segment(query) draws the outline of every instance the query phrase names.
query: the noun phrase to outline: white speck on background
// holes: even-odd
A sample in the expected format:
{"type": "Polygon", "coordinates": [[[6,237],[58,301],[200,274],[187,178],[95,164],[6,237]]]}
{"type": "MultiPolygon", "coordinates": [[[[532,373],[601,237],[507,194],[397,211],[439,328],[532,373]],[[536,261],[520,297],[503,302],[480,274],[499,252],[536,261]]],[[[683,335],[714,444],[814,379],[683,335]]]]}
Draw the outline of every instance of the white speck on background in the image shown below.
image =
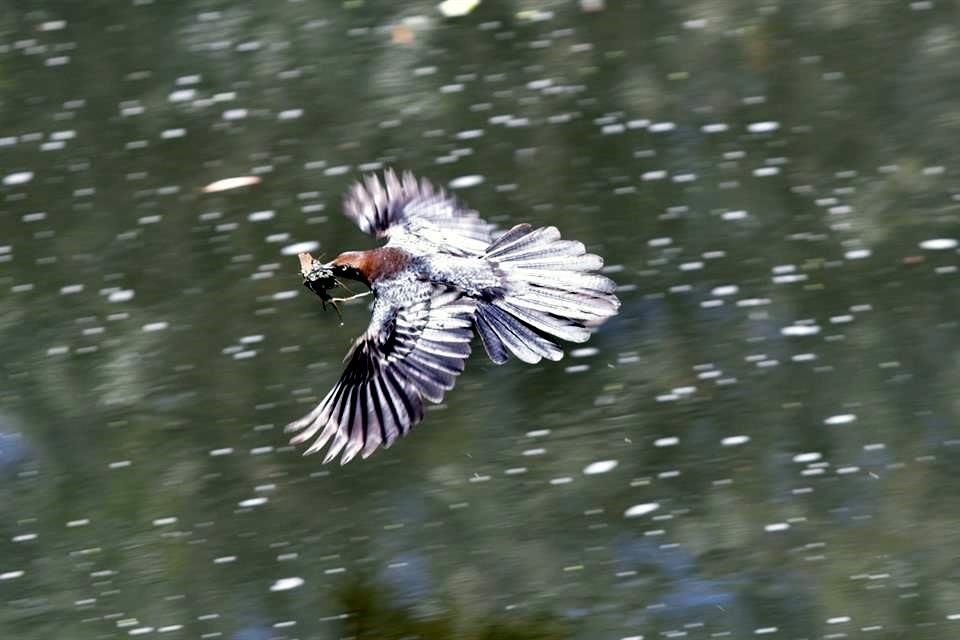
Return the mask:
{"type": "Polygon", "coordinates": [[[239,177],[226,178],[215,181],[202,188],[202,192],[209,193],[220,192],[257,184],[261,182],[261,178],[254,176],[237,176],[239,177]]]}
{"type": "Polygon", "coordinates": [[[624,516],[628,518],[642,516],[653,512],[659,509],[660,507],[659,503],[652,502],[650,503],[643,503],[631,506],[624,512],[624,516]]]}
{"type": "Polygon", "coordinates": [[[28,183],[33,179],[34,173],[30,171],[22,171],[20,172],[16,172],[6,175],[3,179],[3,184],[7,186],[13,186],[28,183]]]}
{"type": "Polygon", "coordinates": [[[299,577],[290,577],[288,578],[283,578],[279,579],[270,587],[270,591],[276,592],[290,590],[298,588],[304,584],[304,580],[299,577]]]}
{"type": "Polygon", "coordinates": [[[272,219],[275,217],[275,210],[263,210],[261,211],[256,211],[249,214],[248,219],[254,222],[264,221],[272,219]]]}
{"type": "Polygon", "coordinates": [[[456,189],[467,188],[479,185],[483,183],[485,179],[483,176],[474,174],[472,175],[466,175],[455,178],[448,183],[451,189],[456,189]]]}
{"type": "Polygon", "coordinates": [[[108,302],[121,302],[128,301],[134,298],[135,294],[134,290],[128,289],[124,289],[111,292],[108,296],[108,302]]]}
{"type": "Polygon", "coordinates": [[[302,252],[311,252],[319,249],[319,242],[313,241],[302,241],[304,242],[299,242],[288,245],[282,248],[281,253],[284,255],[296,255],[302,252]]]}
{"type": "Polygon", "coordinates": [[[711,292],[712,295],[719,296],[727,296],[737,294],[740,288],[736,285],[722,285],[714,288],[711,292]]]}
{"type": "Polygon", "coordinates": [[[956,248],[958,245],[958,240],[951,238],[935,238],[931,239],[925,240],[918,245],[923,249],[930,250],[948,250],[956,248]]]}
{"type": "Polygon", "coordinates": [[[818,334],[820,331],[820,327],[816,325],[793,325],[781,328],[781,334],[785,336],[809,336],[818,334]]]}
{"type": "Polygon", "coordinates": [[[858,417],[854,414],[840,414],[836,415],[830,416],[824,420],[824,424],[830,425],[834,425],[847,424],[854,422],[858,417]]]}
{"type": "Polygon", "coordinates": [[[772,121],[762,121],[760,122],[750,123],[747,130],[753,133],[770,132],[778,130],[780,126],[778,122],[772,121]]]}
{"type": "Polygon", "coordinates": [[[618,466],[618,461],[614,460],[601,460],[588,464],[583,470],[583,475],[594,475],[603,474],[611,471],[618,466]]]}

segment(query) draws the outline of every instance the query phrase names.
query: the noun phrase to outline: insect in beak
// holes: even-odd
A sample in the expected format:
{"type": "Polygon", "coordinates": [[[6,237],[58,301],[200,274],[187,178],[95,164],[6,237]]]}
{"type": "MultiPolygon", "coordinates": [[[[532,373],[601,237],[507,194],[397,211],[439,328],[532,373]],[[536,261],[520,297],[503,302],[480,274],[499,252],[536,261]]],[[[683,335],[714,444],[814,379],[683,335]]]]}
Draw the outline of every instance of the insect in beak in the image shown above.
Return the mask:
{"type": "Polygon", "coordinates": [[[334,309],[342,325],[342,314],[338,303],[360,297],[369,293],[356,294],[346,298],[335,298],[329,295],[330,290],[339,287],[349,290],[334,274],[332,263],[323,263],[313,257],[308,253],[304,252],[297,255],[300,261],[300,272],[303,278],[303,285],[316,294],[321,300],[324,311],[329,302],[334,309]]]}

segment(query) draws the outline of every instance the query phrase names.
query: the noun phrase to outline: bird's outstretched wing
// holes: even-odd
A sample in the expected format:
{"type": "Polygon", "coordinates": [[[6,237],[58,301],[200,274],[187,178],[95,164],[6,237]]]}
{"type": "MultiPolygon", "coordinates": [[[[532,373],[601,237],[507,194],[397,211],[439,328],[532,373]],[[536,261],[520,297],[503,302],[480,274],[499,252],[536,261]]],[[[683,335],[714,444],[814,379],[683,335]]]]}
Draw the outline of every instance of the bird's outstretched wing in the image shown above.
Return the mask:
{"type": "Polygon", "coordinates": [[[440,402],[445,391],[452,388],[470,352],[471,324],[475,304],[454,290],[429,288],[420,301],[403,308],[391,307],[379,299],[375,304],[373,318],[367,331],[357,340],[345,359],[346,368],[335,386],[311,413],[286,427],[288,431],[299,432],[290,442],[300,443],[316,437],[305,454],[314,453],[330,443],[323,463],[327,463],[342,453],[341,464],[345,464],[359,453],[365,458],[380,446],[389,447],[397,438],[407,434],[423,417],[423,401],[440,402]]]}
{"type": "Polygon", "coordinates": [[[399,176],[390,168],[384,172],[382,181],[377,175],[367,175],[362,182],[355,183],[345,197],[344,213],[366,233],[389,239],[389,244],[402,247],[411,245],[458,255],[480,255],[491,244],[497,227],[483,220],[476,211],[465,208],[454,198],[425,179],[418,179],[408,171],[399,176]]]}

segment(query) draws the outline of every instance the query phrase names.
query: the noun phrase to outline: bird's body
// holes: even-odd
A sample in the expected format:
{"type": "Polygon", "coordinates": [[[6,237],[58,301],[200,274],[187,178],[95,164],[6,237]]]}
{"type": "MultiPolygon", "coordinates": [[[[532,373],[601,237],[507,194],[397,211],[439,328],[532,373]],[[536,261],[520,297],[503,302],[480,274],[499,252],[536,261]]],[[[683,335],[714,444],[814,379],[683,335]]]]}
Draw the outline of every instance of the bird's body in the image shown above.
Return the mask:
{"type": "Polygon", "coordinates": [[[474,331],[479,334],[490,358],[500,365],[512,355],[526,362],[561,359],[562,352],[552,338],[583,343],[600,323],[616,313],[619,306],[612,281],[596,272],[604,262],[578,242],[562,240],[555,227],[535,229],[524,223],[502,233],[442,191],[408,173],[401,178],[387,170],[383,182],[372,176],[354,186],[345,201],[345,213],[366,232],[389,239],[382,248],[342,253],[330,263],[321,264],[306,253],[299,256],[306,285],[327,300],[326,290],[340,277],[354,279],[370,287],[374,299],[371,322],[346,357],[347,367],[337,384],[311,413],[287,427],[298,433],[291,442],[300,443],[315,437],[307,454],[330,444],[324,463],[340,455],[343,464],[360,453],[364,458],[380,446],[388,446],[423,418],[423,399],[438,403],[463,369],[474,331]]]}

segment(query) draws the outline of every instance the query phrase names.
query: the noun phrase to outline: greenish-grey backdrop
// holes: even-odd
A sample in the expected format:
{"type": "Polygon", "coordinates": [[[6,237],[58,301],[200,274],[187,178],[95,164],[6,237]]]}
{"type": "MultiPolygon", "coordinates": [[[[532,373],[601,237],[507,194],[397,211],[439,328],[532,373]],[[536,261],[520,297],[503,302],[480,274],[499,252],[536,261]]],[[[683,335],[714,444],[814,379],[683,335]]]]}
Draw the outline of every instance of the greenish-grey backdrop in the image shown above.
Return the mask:
{"type": "Polygon", "coordinates": [[[0,27],[0,633],[3,638],[585,638],[956,638],[960,633],[960,348],[957,239],[960,235],[960,5],[953,1],[861,0],[485,0],[463,17],[449,17],[425,1],[2,0],[0,27]],[[325,255],[375,245],[340,215],[340,196],[356,177],[389,165],[429,177],[499,224],[552,224],[604,256],[623,303],[621,314],[559,363],[495,366],[476,352],[457,387],[409,438],[365,461],[329,468],[287,446],[282,427],[308,410],[336,380],[342,355],[368,320],[366,304],[347,305],[342,325],[300,286],[293,249],[311,242],[325,255]],[[206,184],[251,175],[259,184],[208,194],[206,184]]]}

